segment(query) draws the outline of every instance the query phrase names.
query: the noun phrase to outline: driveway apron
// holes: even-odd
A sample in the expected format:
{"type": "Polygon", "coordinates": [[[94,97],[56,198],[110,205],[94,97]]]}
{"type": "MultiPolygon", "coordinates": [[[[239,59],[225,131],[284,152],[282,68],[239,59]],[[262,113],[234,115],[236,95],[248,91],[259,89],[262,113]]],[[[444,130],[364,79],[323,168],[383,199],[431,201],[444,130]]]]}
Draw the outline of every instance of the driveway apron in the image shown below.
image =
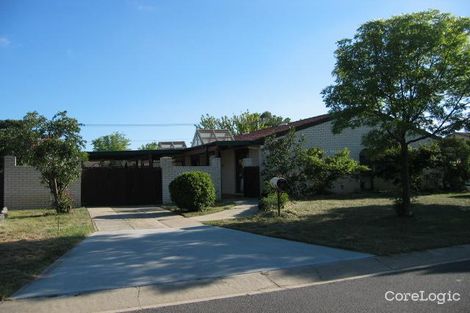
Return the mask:
{"type": "Polygon", "coordinates": [[[88,237],[56,262],[37,279],[17,292],[12,298],[23,298],[77,294],[91,291],[157,284],[163,284],[211,278],[215,279],[232,275],[346,260],[371,257],[366,254],[262,236],[244,232],[204,225],[198,221],[180,216],[156,207],[135,207],[131,208],[89,208],[90,214],[98,231],[88,237]]]}

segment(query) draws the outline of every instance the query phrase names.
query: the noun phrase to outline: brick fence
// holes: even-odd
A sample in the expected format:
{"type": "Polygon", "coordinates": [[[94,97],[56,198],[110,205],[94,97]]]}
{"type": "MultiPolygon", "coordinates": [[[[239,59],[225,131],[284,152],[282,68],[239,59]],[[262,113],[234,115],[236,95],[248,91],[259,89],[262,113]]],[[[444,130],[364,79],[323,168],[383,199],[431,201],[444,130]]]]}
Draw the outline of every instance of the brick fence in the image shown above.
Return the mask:
{"type": "MultiPolygon", "coordinates": [[[[41,183],[41,177],[39,172],[34,168],[30,166],[20,166],[16,164],[16,158],[12,156],[6,156],[4,159],[4,205],[10,209],[30,209],[51,207],[52,200],[52,196],[48,188],[41,183]]],[[[221,200],[221,165],[220,158],[211,157],[209,166],[175,166],[171,157],[164,157],[160,159],[160,164],[162,171],[162,199],[163,203],[171,203],[171,198],[168,185],[178,176],[183,173],[193,171],[200,171],[207,172],[211,177],[215,187],[217,199],[221,200]]],[[[81,177],[70,186],[69,190],[75,206],[81,206],[81,177]]]]}
{"type": "MultiPolygon", "coordinates": [[[[4,205],[10,209],[25,209],[46,208],[51,207],[52,200],[52,196],[48,188],[41,183],[41,177],[39,172],[34,168],[30,166],[18,166],[16,163],[16,157],[12,156],[6,156],[4,159],[4,205]]],[[[80,178],[70,186],[69,191],[72,197],[75,206],[80,206],[81,202],[81,181],[80,178]]]]}
{"type": "Polygon", "coordinates": [[[162,200],[164,204],[171,202],[171,198],[169,190],[169,184],[178,176],[186,172],[196,171],[200,171],[207,172],[211,177],[215,187],[217,199],[221,200],[221,165],[220,158],[210,157],[210,166],[177,166],[173,165],[173,161],[171,157],[164,157],[160,159],[160,164],[162,171],[162,200]]]}

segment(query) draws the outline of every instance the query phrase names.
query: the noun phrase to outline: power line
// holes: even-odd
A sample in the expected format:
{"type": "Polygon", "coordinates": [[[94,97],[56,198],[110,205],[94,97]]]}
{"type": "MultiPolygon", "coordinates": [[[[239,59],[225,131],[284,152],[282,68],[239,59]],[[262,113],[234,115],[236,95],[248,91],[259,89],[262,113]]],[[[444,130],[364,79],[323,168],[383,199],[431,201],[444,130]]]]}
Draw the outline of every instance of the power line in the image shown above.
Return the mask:
{"type": "Polygon", "coordinates": [[[189,138],[183,139],[151,139],[147,140],[141,139],[129,139],[130,141],[135,142],[155,142],[172,141],[190,141],[193,139],[188,137],[189,138]]]}
{"type": "Polygon", "coordinates": [[[165,127],[186,126],[193,126],[193,128],[195,124],[191,123],[152,123],[144,124],[134,123],[130,124],[124,123],[85,123],[81,125],[87,127],[165,127]]]}

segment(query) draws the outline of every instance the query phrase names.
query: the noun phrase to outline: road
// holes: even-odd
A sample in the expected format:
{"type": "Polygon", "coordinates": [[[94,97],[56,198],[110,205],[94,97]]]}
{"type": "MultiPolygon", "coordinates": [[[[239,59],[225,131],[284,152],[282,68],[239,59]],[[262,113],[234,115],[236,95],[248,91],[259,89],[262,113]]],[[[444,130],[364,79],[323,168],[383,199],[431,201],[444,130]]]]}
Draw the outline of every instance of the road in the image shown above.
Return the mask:
{"type": "MultiPolygon", "coordinates": [[[[470,261],[467,261],[436,266],[428,268],[378,276],[330,283],[326,284],[268,293],[201,302],[160,308],[135,311],[141,313],[170,313],[198,312],[205,313],[276,312],[288,313],[303,312],[343,312],[347,313],[364,312],[384,313],[389,312],[466,312],[470,312],[470,261]],[[389,301],[385,299],[386,292],[389,298],[401,299],[402,293],[418,293],[424,291],[423,298],[434,298],[433,294],[446,293],[445,303],[439,304],[435,301],[419,302],[389,301]],[[454,301],[448,301],[450,291],[451,297],[454,301]],[[455,301],[458,297],[460,301],[455,301]]],[[[442,299],[443,295],[437,295],[438,299],[442,299]]]]}

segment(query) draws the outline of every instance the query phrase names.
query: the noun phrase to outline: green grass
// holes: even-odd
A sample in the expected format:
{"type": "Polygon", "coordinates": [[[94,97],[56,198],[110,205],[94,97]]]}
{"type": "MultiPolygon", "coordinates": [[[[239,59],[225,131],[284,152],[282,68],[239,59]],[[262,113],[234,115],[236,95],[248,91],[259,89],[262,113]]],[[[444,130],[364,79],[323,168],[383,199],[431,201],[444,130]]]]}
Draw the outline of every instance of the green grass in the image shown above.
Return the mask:
{"type": "Polygon", "coordinates": [[[187,212],[181,210],[175,206],[164,206],[163,208],[170,210],[187,218],[192,217],[205,215],[220,212],[229,209],[234,208],[235,204],[231,202],[223,202],[219,203],[216,203],[214,206],[206,208],[205,209],[201,211],[187,212]]]}
{"type": "Polygon", "coordinates": [[[58,229],[57,216],[54,210],[11,210],[8,217],[0,226],[0,299],[4,299],[9,296],[22,286],[32,280],[49,265],[93,231],[93,226],[87,211],[85,208],[74,209],[70,214],[59,214],[60,228],[58,229]]]}
{"type": "Polygon", "coordinates": [[[470,243],[470,193],[461,193],[441,194],[418,196],[412,208],[416,215],[411,218],[400,218],[395,216],[391,199],[379,195],[342,197],[326,197],[316,200],[292,202],[283,211],[281,217],[277,217],[273,212],[266,212],[250,218],[210,222],[208,224],[231,228],[264,235],[317,244],[348,249],[380,255],[385,255],[446,246],[470,243]]]}

